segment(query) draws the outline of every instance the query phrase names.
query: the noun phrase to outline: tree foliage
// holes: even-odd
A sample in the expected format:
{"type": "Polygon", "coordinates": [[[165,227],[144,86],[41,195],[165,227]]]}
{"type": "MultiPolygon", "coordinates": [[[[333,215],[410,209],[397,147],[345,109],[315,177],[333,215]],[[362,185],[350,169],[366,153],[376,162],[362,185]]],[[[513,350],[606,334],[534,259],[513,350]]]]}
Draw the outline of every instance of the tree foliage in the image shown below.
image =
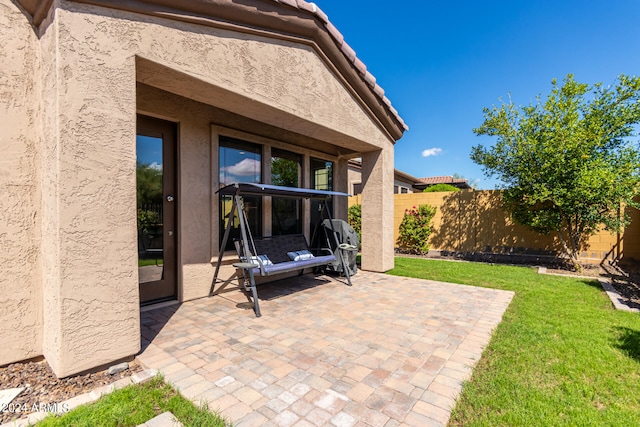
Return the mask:
{"type": "Polygon", "coordinates": [[[280,186],[293,187],[297,187],[299,180],[299,164],[297,161],[285,158],[272,158],[271,165],[272,184],[280,186]]]}
{"type": "Polygon", "coordinates": [[[362,223],[361,225],[362,217],[362,204],[354,204],[348,208],[348,222],[351,227],[357,232],[360,244],[362,246],[362,223]]]}
{"type": "Polygon", "coordinates": [[[161,204],[163,197],[163,174],[161,169],[154,168],[147,164],[137,162],[136,167],[136,177],[137,199],[138,205],[151,204],[161,204]]]}
{"type": "Polygon", "coordinates": [[[458,188],[450,184],[440,183],[439,184],[435,184],[425,188],[423,191],[424,193],[435,192],[458,192],[462,191],[458,188]]]}
{"type": "Polygon", "coordinates": [[[503,199],[505,208],[511,213],[514,220],[541,233],[557,233],[566,254],[576,266],[579,252],[588,238],[603,224],[609,231],[619,231],[630,219],[620,211],[621,204],[639,208],[632,198],[639,193],[640,171],[640,156],[634,126],[640,122],[640,78],[621,75],[613,86],[605,87],[600,83],[591,86],[576,82],[573,75],[567,75],[561,87],[554,78],[551,92],[546,101],[523,107],[516,107],[512,102],[484,109],[484,123],[474,131],[477,135],[497,136],[497,143],[489,149],[479,145],[472,148],[471,159],[482,166],[487,176],[497,176],[503,183],[503,199]]]}

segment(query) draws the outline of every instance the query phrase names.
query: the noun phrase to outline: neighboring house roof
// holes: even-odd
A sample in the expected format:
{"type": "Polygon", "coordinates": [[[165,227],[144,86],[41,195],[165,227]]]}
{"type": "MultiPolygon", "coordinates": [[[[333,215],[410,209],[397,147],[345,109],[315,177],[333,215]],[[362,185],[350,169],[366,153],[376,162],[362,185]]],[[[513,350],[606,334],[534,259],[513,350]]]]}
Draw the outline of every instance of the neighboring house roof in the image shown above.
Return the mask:
{"type": "Polygon", "coordinates": [[[433,177],[429,177],[419,178],[417,183],[415,185],[416,188],[425,188],[432,185],[441,184],[448,184],[463,189],[470,189],[472,188],[468,183],[466,179],[462,178],[454,178],[451,176],[437,176],[433,177]]]}
{"type": "MultiPolygon", "coordinates": [[[[395,178],[408,183],[414,183],[418,181],[418,178],[412,176],[406,173],[396,169],[394,169],[395,178]]],[[[361,170],[362,166],[361,161],[356,160],[352,159],[348,161],[348,166],[354,169],[361,170]]]]}
{"type": "MultiPolygon", "coordinates": [[[[210,0],[206,2],[191,0],[146,0],[142,1],[122,0],[67,0],[82,3],[86,3],[105,7],[132,11],[165,18],[208,25],[215,25],[197,17],[213,18],[218,26],[222,22],[228,24],[240,24],[244,26],[312,38],[349,82],[394,140],[400,139],[408,127],[385,95],[383,90],[376,82],[376,78],[368,71],[366,66],[356,55],[355,51],[344,41],[344,37],[334,25],[329,21],[328,17],[316,4],[302,0],[247,0],[240,2],[225,0],[210,0]],[[304,22],[303,16],[313,17],[314,23],[304,22]],[[290,14],[283,13],[284,8],[290,10],[290,14]],[[350,78],[355,75],[358,79],[350,78]],[[271,8],[264,4],[269,3],[271,8]]],[[[38,27],[46,17],[54,0],[16,0],[31,16],[34,25],[38,27]]]]}
{"type": "MultiPolygon", "coordinates": [[[[473,189],[468,183],[467,179],[461,178],[454,178],[451,176],[440,176],[417,178],[394,168],[394,177],[408,183],[412,183],[412,187],[418,190],[422,190],[432,185],[439,184],[449,184],[461,189],[473,189]]],[[[347,162],[349,167],[360,171],[362,166],[360,160],[352,159],[347,162]]]]}

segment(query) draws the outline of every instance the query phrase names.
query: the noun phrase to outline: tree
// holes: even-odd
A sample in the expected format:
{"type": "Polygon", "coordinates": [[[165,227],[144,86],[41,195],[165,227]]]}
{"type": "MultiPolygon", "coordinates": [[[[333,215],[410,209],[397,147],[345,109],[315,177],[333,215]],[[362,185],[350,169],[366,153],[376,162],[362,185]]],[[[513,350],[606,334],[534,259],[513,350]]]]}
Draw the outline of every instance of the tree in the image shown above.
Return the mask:
{"type": "Polygon", "coordinates": [[[280,186],[297,187],[299,179],[299,163],[294,160],[283,158],[273,158],[271,162],[271,166],[272,184],[280,186]]]}
{"type": "Polygon", "coordinates": [[[348,223],[354,230],[358,235],[360,245],[362,245],[362,234],[361,230],[362,228],[361,224],[362,210],[362,204],[354,204],[348,208],[348,223]]]}
{"type": "Polygon", "coordinates": [[[427,193],[432,192],[458,192],[462,191],[458,188],[454,186],[449,184],[439,183],[440,184],[435,184],[425,188],[423,192],[427,193]]]}
{"type": "Polygon", "coordinates": [[[620,212],[621,203],[638,209],[640,205],[632,200],[640,191],[640,154],[634,126],[640,122],[640,78],[621,75],[613,86],[603,87],[601,83],[591,86],[576,82],[573,75],[568,75],[560,88],[554,78],[551,92],[546,101],[523,107],[516,107],[511,101],[493,109],[484,108],[484,123],[474,131],[477,135],[497,136],[497,143],[489,149],[479,145],[472,148],[471,160],[483,166],[485,175],[498,177],[502,182],[504,207],[509,211],[515,221],[543,234],[556,233],[568,258],[579,269],[578,254],[588,238],[602,225],[610,231],[620,231],[629,221],[628,215],[620,212]]]}
{"type": "Polygon", "coordinates": [[[161,204],[163,197],[163,174],[161,169],[155,168],[147,164],[142,163],[138,161],[136,164],[136,177],[137,199],[138,205],[153,204],[161,204]]]}
{"type": "Polygon", "coordinates": [[[479,184],[479,179],[468,179],[463,175],[458,173],[454,173],[451,178],[458,179],[465,179],[470,187],[475,190],[478,190],[479,184]]]}

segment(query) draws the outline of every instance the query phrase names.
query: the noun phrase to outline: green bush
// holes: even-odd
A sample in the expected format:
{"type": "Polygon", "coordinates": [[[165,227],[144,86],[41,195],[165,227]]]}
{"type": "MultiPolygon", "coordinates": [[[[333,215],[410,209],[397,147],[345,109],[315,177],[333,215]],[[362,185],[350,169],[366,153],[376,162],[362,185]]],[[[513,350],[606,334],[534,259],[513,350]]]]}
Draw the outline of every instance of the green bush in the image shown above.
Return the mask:
{"type": "Polygon", "coordinates": [[[154,211],[150,210],[138,209],[137,212],[137,226],[138,230],[142,230],[143,232],[148,233],[150,229],[158,224],[160,220],[158,213],[154,211]]]}
{"type": "Polygon", "coordinates": [[[398,242],[401,248],[413,254],[426,254],[429,250],[428,238],[433,230],[431,222],[436,212],[436,207],[425,205],[419,205],[418,207],[414,206],[410,209],[405,210],[404,216],[399,228],[399,235],[398,242]]]}
{"type": "Polygon", "coordinates": [[[428,187],[423,190],[423,192],[457,192],[461,191],[460,189],[452,185],[448,184],[440,183],[441,184],[436,184],[428,187]]]}
{"type": "Polygon", "coordinates": [[[357,232],[360,243],[362,246],[361,224],[362,208],[362,204],[355,204],[350,206],[348,210],[348,222],[353,229],[357,232]]]}

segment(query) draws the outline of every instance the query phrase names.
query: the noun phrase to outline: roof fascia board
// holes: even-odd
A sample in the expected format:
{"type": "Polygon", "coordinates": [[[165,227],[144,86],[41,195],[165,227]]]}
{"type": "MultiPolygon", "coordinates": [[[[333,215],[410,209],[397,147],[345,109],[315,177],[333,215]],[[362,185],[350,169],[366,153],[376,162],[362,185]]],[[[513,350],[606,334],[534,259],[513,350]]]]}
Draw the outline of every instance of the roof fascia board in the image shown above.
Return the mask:
{"type": "Polygon", "coordinates": [[[37,29],[40,25],[46,17],[48,11],[53,3],[53,0],[17,0],[17,3],[30,15],[32,19],[32,23],[37,29]]]}

